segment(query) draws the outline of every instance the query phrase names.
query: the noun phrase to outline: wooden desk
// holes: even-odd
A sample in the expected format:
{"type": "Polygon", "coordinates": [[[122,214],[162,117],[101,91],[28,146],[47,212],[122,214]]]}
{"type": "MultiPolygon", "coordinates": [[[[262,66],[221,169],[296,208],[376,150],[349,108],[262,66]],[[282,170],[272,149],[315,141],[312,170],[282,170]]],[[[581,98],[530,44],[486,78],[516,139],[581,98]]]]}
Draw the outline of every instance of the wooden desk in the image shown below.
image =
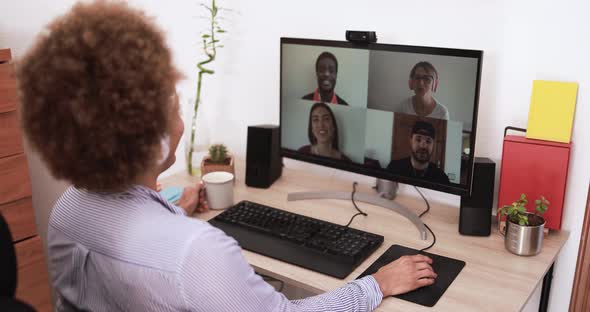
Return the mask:
{"type": "MultiPolygon", "coordinates": [[[[542,252],[535,257],[522,257],[511,254],[504,248],[503,237],[494,229],[490,237],[461,236],[458,232],[459,208],[436,203],[431,197],[431,211],[423,217],[424,222],[429,225],[436,235],[437,241],[430,252],[466,261],[466,266],[433,308],[437,311],[479,311],[483,310],[506,311],[517,311],[521,310],[553,262],[570,234],[564,231],[552,233],[544,240],[542,252]]],[[[383,235],[386,239],[382,246],[344,280],[331,277],[248,251],[243,251],[248,262],[259,272],[279,279],[315,293],[322,293],[338,287],[355,278],[366,269],[394,243],[417,249],[428,246],[431,242],[430,232],[427,242],[420,240],[419,232],[411,222],[390,210],[368,204],[357,203],[369,216],[355,218],[351,227],[383,235]]],[[[284,168],[282,177],[268,189],[248,188],[244,182],[243,162],[238,162],[236,168],[235,201],[250,200],[292,212],[344,225],[356,211],[349,200],[311,200],[286,202],[288,192],[316,190],[328,190],[339,191],[351,189],[351,183],[335,178],[327,178],[304,171],[284,168]]],[[[386,298],[376,311],[434,311],[432,309],[394,298],[386,298]]],[[[182,173],[161,180],[162,186],[189,185],[196,180],[182,173]]],[[[425,209],[425,203],[420,199],[400,195],[396,200],[418,213],[425,209]]],[[[221,211],[211,211],[195,217],[208,221],[221,211]]],[[[373,192],[368,185],[360,185],[359,192],[373,192]]]]}

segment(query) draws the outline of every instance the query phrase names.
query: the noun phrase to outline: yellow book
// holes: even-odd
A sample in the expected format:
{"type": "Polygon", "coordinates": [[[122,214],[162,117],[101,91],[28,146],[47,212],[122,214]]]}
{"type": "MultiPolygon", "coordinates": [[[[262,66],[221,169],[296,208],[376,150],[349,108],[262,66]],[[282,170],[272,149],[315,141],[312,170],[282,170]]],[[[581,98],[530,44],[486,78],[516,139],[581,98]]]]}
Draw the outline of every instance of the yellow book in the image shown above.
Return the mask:
{"type": "Polygon", "coordinates": [[[571,138],[572,127],[576,101],[578,84],[574,82],[565,82],[534,80],[526,135],[527,138],[569,143],[571,138]]]}

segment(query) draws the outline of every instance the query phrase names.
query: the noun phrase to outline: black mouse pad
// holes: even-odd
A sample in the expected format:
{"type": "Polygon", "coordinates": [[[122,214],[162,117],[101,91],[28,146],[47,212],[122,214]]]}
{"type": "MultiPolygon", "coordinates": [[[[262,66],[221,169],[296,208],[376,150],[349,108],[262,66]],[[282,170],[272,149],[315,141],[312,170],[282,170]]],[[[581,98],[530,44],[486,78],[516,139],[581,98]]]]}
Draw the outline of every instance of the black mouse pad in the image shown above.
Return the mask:
{"type": "MultiPolygon", "coordinates": [[[[394,297],[422,305],[430,307],[434,306],[463,268],[466,262],[442,256],[429,253],[424,251],[423,254],[433,259],[433,269],[438,275],[434,284],[429,286],[423,287],[404,294],[394,296],[394,297]]],[[[356,279],[358,279],[374,273],[383,266],[405,255],[414,255],[419,253],[418,250],[398,245],[393,245],[382,255],[366,270],[356,279]]]]}

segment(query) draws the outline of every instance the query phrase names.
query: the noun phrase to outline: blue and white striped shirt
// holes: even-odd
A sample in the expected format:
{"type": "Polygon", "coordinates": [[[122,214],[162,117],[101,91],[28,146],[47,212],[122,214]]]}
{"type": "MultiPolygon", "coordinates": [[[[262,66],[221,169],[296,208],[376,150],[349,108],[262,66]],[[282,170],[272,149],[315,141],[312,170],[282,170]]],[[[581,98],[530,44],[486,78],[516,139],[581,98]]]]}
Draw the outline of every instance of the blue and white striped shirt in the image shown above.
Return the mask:
{"type": "Polygon", "coordinates": [[[257,311],[372,311],[381,303],[382,293],[373,276],[350,282],[338,289],[319,295],[300,300],[290,301],[255,273],[243,256],[237,242],[206,222],[193,218],[186,217],[182,209],[168,202],[153,190],[140,186],[134,186],[124,193],[95,193],[71,187],[60,197],[51,214],[48,231],[49,266],[52,282],[58,296],[57,311],[70,311],[73,306],[85,311],[257,311]]]}

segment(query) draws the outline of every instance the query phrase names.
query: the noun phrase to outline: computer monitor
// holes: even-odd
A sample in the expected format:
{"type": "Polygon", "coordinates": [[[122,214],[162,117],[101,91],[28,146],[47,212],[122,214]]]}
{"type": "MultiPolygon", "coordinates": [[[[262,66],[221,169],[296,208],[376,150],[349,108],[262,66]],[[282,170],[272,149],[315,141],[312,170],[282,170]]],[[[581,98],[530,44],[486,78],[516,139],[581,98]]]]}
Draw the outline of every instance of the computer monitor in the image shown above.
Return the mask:
{"type": "Polygon", "coordinates": [[[379,178],[423,187],[464,196],[469,193],[472,178],[480,81],[483,51],[473,50],[382,44],[357,44],[349,42],[290,38],[281,38],[280,123],[282,156],[379,178]]]}

